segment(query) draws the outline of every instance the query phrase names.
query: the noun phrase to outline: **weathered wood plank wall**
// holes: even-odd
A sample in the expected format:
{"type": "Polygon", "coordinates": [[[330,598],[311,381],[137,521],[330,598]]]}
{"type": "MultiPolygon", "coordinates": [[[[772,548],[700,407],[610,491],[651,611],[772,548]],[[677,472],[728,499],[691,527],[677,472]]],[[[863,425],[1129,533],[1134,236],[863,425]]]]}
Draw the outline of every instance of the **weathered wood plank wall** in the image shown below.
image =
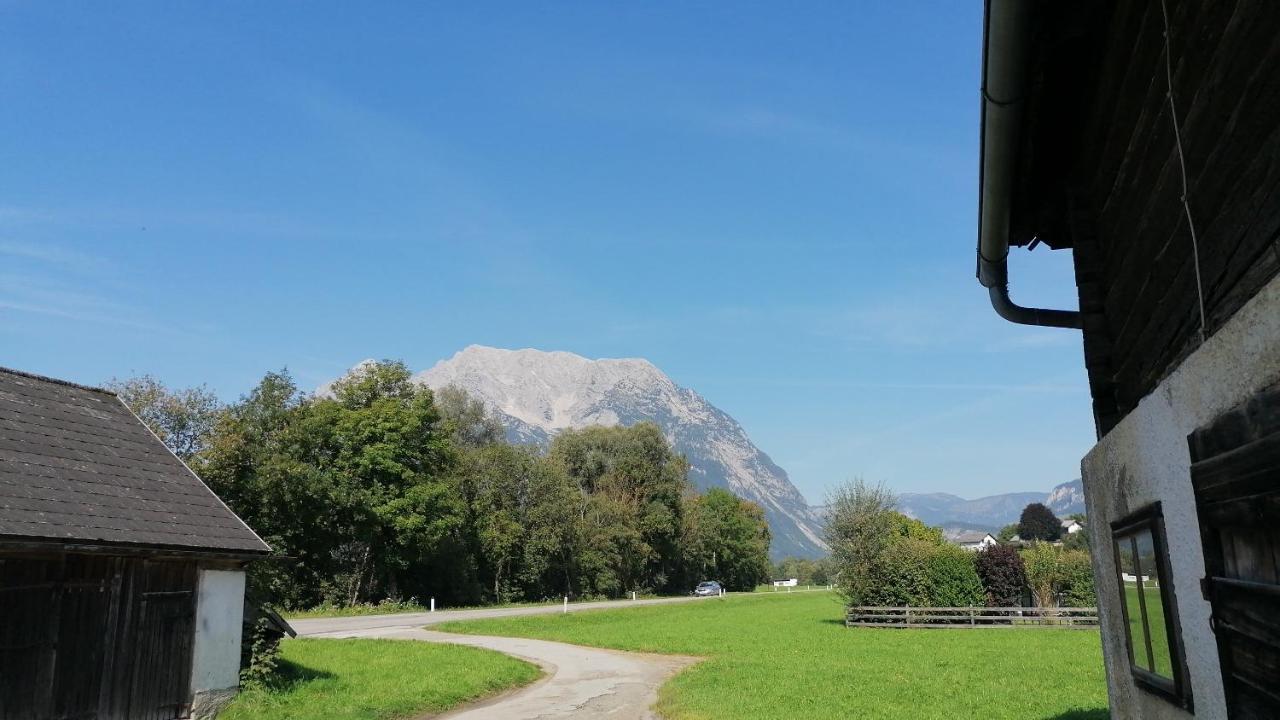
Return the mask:
{"type": "Polygon", "coordinates": [[[191,561],[164,561],[73,554],[40,557],[0,555],[0,703],[0,720],[174,720],[188,715],[194,621],[196,565],[191,561]]]}
{"type": "Polygon", "coordinates": [[[1159,2],[1119,2],[1109,18],[1092,98],[1076,150],[1073,204],[1086,215],[1084,242],[1076,242],[1077,264],[1094,273],[1094,285],[1081,288],[1082,306],[1091,303],[1106,323],[1095,329],[1092,381],[1095,394],[1111,400],[1115,412],[1099,421],[1103,433],[1148,393],[1200,342],[1199,295],[1202,291],[1210,335],[1280,270],[1280,108],[1280,14],[1259,0],[1215,1],[1168,0],[1173,87],[1199,253],[1200,285],[1196,281],[1195,253],[1182,202],[1182,176],[1167,90],[1164,20],[1159,2]]]}

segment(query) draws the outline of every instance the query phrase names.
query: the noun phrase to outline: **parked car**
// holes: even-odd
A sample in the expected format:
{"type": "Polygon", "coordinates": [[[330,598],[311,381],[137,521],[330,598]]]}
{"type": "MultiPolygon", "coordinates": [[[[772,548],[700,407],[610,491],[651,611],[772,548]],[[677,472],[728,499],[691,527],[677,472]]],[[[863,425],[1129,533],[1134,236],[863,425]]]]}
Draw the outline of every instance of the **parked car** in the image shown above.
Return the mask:
{"type": "Polygon", "coordinates": [[[716,596],[720,594],[722,590],[720,583],[713,581],[706,581],[699,584],[693,591],[693,596],[716,596]]]}

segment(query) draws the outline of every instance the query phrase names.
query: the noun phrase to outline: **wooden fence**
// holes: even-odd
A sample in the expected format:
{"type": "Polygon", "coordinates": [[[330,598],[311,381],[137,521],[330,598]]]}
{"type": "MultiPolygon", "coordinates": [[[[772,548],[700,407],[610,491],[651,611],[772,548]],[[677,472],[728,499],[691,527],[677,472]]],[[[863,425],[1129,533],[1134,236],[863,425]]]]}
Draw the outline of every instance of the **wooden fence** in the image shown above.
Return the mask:
{"type": "Polygon", "coordinates": [[[1050,608],[1028,607],[908,607],[857,606],[849,608],[846,617],[846,627],[937,628],[969,628],[1048,627],[1078,629],[1098,627],[1097,607],[1066,607],[1050,608]]]}

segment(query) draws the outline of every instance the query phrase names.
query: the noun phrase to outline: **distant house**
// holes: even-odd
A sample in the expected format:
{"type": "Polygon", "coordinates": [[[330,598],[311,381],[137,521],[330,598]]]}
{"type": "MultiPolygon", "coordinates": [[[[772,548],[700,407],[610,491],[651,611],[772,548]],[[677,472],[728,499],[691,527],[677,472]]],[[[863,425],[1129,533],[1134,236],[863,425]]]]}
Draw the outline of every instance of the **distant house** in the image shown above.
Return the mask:
{"type": "Polygon", "coordinates": [[[91,718],[101,720],[209,718],[236,693],[238,682],[246,562],[267,555],[269,548],[111,392],[0,368],[0,715],[6,718],[91,718]]]}
{"type": "Polygon", "coordinates": [[[1062,533],[1065,535],[1074,534],[1084,529],[1084,525],[1078,521],[1073,519],[1065,519],[1061,521],[1062,533]]]}
{"type": "Polygon", "coordinates": [[[970,551],[976,551],[980,549],[998,544],[997,539],[991,534],[978,531],[971,531],[962,533],[953,537],[952,542],[960,547],[970,551]]]}

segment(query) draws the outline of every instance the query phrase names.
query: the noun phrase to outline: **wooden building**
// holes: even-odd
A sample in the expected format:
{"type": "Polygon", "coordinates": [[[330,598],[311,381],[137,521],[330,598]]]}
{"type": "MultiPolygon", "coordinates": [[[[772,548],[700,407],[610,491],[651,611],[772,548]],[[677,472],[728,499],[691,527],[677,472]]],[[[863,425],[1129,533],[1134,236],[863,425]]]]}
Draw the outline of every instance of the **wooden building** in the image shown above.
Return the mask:
{"type": "Polygon", "coordinates": [[[269,548],[204,485],[113,393],[0,368],[0,720],[162,720],[211,716],[234,694],[238,684],[245,562],[268,554],[269,548]]]}
{"type": "Polygon", "coordinates": [[[1112,713],[1116,718],[1278,718],[1280,708],[1280,3],[1264,0],[987,0],[984,47],[979,276],[999,314],[1014,322],[1080,329],[1099,442],[1082,462],[1112,713]],[[1008,247],[1072,251],[1080,309],[1025,309],[1009,297],[1008,247]]]}

